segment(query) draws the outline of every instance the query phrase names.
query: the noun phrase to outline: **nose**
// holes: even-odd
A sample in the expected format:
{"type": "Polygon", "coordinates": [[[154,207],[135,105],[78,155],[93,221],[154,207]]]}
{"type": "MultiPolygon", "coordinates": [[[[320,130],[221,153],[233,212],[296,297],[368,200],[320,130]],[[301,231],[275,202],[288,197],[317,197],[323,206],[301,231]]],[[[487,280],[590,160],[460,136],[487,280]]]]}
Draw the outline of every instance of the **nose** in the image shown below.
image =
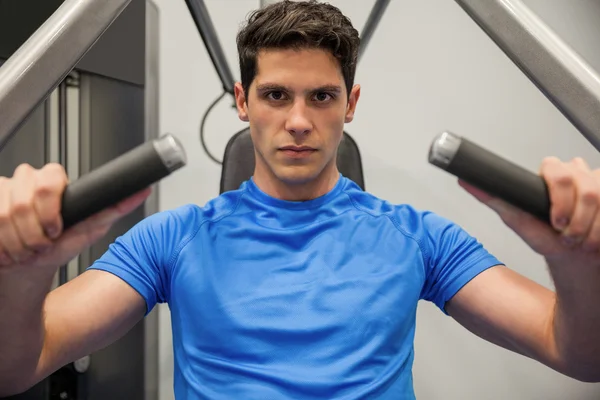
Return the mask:
{"type": "Polygon", "coordinates": [[[312,130],[312,124],[307,114],[307,108],[305,104],[301,101],[296,101],[290,110],[287,118],[286,123],[285,129],[292,135],[296,136],[309,134],[312,130]]]}

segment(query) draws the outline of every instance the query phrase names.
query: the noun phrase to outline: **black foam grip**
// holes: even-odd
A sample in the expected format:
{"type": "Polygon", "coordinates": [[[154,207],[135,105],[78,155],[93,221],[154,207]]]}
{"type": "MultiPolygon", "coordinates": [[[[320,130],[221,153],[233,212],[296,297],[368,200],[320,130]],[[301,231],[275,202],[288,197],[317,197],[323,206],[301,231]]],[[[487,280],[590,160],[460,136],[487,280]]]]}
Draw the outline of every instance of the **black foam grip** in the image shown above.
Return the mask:
{"type": "Polygon", "coordinates": [[[78,179],[66,187],[62,199],[61,213],[65,230],[98,212],[150,186],[170,173],[154,147],[153,142],[149,141],[112,160],[78,179]]]}
{"type": "Polygon", "coordinates": [[[535,174],[487,150],[464,138],[461,138],[461,143],[455,155],[446,170],[464,181],[527,212],[546,222],[550,223],[550,203],[547,185],[541,176],[535,174]]]}

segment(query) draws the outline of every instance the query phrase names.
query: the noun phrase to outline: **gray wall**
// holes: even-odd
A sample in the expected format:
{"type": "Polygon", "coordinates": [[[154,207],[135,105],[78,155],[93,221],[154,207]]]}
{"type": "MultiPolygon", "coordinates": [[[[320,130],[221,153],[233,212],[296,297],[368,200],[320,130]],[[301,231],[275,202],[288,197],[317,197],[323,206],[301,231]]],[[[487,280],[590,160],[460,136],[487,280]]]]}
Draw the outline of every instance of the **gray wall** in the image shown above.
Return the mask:
{"type": "MultiPolygon", "coordinates": [[[[430,141],[441,130],[450,129],[535,171],[545,155],[555,155],[565,159],[583,155],[594,167],[600,167],[600,156],[452,0],[393,0],[358,69],[357,82],[363,87],[355,121],[346,127],[359,143],[363,155],[367,187],[375,194],[394,202],[408,202],[420,208],[433,210],[461,224],[511,267],[545,285],[551,284],[542,259],[530,250],[488,210],[460,189],[453,178],[428,165],[426,156],[430,141]]],[[[600,398],[600,385],[580,383],[560,375],[532,361],[498,348],[475,337],[427,302],[419,307],[414,375],[418,399],[457,399],[504,400],[508,399],[583,400],[600,398]]],[[[202,152],[198,137],[201,114],[221,92],[221,85],[183,1],[157,0],[161,15],[161,132],[173,132],[183,141],[189,156],[189,166],[161,183],[161,208],[167,209],[191,202],[202,204],[218,194],[220,168],[202,152]]],[[[593,64],[600,68],[600,24],[599,0],[528,0],[527,2],[593,64]]],[[[235,77],[239,77],[236,60],[235,33],[248,12],[259,5],[259,0],[206,0],[235,77]]],[[[229,137],[245,125],[238,121],[230,98],[224,98],[207,121],[207,141],[212,151],[220,155],[229,137]]],[[[172,399],[172,356],[169,314],[167,307],[161,307],[161,400],[172,399]]],[[[341,8],[361,30],[374,0],[336,0],[331,2],[341,8]]]]}

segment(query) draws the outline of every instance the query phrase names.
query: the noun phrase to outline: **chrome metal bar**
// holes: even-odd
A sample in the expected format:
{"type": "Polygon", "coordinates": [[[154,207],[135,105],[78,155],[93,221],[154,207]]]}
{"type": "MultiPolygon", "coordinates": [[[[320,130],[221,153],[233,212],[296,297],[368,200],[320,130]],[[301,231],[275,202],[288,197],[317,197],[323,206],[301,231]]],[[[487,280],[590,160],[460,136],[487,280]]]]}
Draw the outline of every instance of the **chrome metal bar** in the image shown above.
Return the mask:
{"type": "MultiPolygon", "coordinates": [[[[146,0],[146,75],[144,96],[145,102],[145,141],[151,141],[159,138],[160,134],[159,121],[160,109],[159,104],[160,90],[159,86],[160,70],[160,10],[154,0],[146,0]]],[[[160,367],[159,350],[159,308],[155,307],[153,311],[144,318],[144,400],[159,400],[160,367]]],[[[160,184],[154,184],[150,195],[144,204],[146,217],[160,211],[160,184]]]]}
{"type": "Polygon", "coordinates": [[[207,8],[203,0],[185,0],[191,15],[198,30],[221,81],[222,85],[224,91],[232,95],[234,94],[234,90],[235,82],[219,40],[207,8]]]}
{"type": "Polygon", "coordinates": [[[132,0],[66,0],[53,14],[7,61],[0,69],[0,150],[35,108],[46,99],[126,7],[132,0]]]}
{"type": "MultiPolygon", "coordinates": [[[[361,44],[359,48],[358,59],[359,63],[366,50],[369,43],[391,0],[376,0],[360,35],[361,44]]],[[[260,7],[264,7],[278,2],[282,0],[260,0],[260,7]]]]}
{"type": "MultiPolygon", "coordinates": [[[[67,126],[67,85],[65,81],[63,81],[58,85],[59,107],[59,162],[68,170],[68,164],[67,137],[68,133],[67,126]]],[[[59,285],[63,285],[68,282],[67,265],[62,265],[59,270],[59,285]]]]}
{"type": "Polygon", "coordinates": [[[569,46],[520,0],[455,0],[465,11],[563,114],[596,149],[600,151],[600,76],[586,61],[569,46]]]}
{"type": "Polygon", "coordinates": [[[374,4],[366,23],[361,33],[360,37],[361,41],[359,49],[358,60],[359,62],[362,57],[372,36],[378,25],[386,9],[390,2],[390,0],[377,0],[374,4]]]}

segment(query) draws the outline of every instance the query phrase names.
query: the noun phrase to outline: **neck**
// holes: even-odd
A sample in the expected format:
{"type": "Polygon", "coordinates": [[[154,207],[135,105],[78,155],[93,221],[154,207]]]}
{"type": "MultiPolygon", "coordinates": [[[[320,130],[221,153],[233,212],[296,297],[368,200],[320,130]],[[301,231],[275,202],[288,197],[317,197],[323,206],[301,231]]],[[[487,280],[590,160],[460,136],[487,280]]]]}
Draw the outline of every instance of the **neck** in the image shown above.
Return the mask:
{"type": "Polygon", "coordinates": [[[332,190],[336,184],[339,178],[339,172],[335,163],[331,166],[328,166],[315,178],[308,181],[304,181],[295,183],[283,181],[275,176],[271,171],[267,172],[265,168],[256,167],[253,178],[254,182],[260,190],[272,197],[289,201],[308,201],[323,196],[332,190]]]}

